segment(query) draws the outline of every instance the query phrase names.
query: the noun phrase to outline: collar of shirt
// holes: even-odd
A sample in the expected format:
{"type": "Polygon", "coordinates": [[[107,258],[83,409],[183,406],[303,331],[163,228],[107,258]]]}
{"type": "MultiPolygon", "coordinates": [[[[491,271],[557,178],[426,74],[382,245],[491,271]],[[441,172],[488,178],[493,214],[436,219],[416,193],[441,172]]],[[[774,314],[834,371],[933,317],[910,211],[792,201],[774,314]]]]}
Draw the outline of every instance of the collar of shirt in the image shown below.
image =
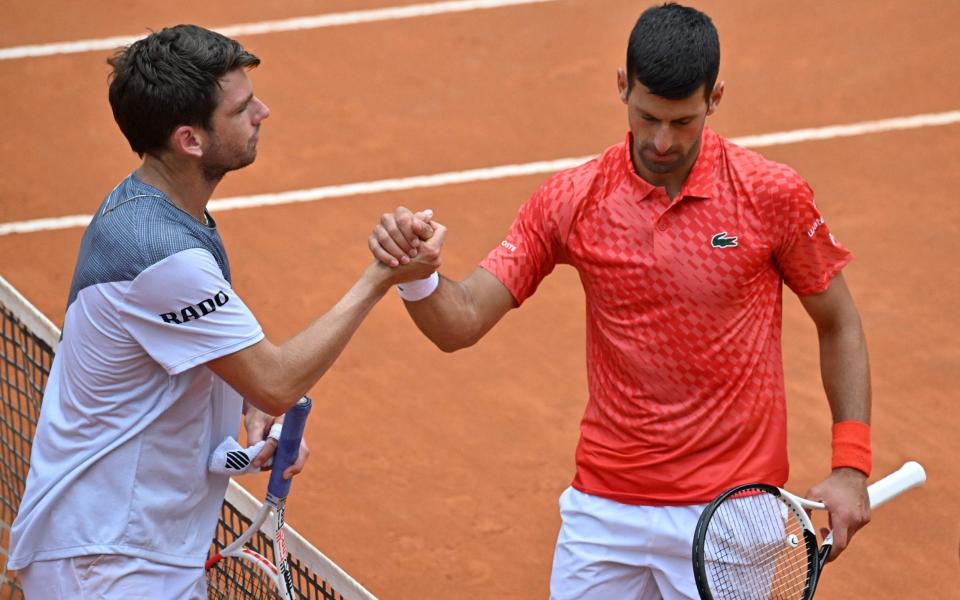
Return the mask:
{"type": "MultiPolygon", "coordinates": [[[[720,156],[721,142],[720,137],[708,127],[704,127],[699,154],[678,195],[671,204],[688,197],[692,198],[707,199],[714,197],[716,192],[717,182],[716,174],[720,156]]],[[[628,171],[628,176],[637,187],[642,198],[646,198],[656,187],[638,175],[634,167],[631,154],[633,141],[631,132],[627,132],[624,146],[621,156],[623,163],[622,167],[628,171]]]]}

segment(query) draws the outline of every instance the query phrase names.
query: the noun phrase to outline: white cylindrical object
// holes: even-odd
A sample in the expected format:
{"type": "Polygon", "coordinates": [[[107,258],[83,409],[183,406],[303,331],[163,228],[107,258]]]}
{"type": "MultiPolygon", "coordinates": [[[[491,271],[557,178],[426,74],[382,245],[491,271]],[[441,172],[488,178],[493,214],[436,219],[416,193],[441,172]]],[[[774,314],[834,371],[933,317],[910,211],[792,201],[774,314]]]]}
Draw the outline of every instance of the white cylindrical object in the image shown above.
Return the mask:
{"type": "Polygon", "coordinates": [[[926,481],[925,471],[921,465],[914,461],[907,461],[900,469],[869,486],[868,490],[871,508],[876,508],[898,495],[908,490],[921,485],[926,481]]]}

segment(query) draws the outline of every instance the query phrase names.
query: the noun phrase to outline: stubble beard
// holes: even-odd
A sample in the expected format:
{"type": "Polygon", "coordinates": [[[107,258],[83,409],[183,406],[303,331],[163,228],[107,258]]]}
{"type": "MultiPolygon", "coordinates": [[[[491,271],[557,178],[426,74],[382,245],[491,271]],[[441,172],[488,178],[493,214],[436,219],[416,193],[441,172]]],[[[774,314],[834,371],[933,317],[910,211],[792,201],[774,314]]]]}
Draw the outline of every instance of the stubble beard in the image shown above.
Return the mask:
{"type": "Polygon", "coordinates": [[[217,139],[208,153],[209,158],[205,158],[202,164],[203,175],[206,180],[215,183],[219,182],[228,172],[241,169],[253,163],[256,158],[257,150],[255,141],[251,141],[243,151],[234,151],[226,149],[217,139]]]}
{"type": "Polygon", "coordinates": [[[675,161],[668,163],[658,163],[647,160],[643,150],[639,154],[639,160],[647,171],[658,174],[669,174],[679,169],[684,164],[686,157],[681,154],[675,161]]]}
{"type": "Polygon", "coordinates": [[[688,153],[679,155],[677,159],[668,163],[658,163],[648,160],[645,155],[646,150],[653,150],[653,146],[641,146],[637,152],[637,158],[648,172],[659,175],[666,175],[691,168],[699,152],[702,140],[698,140],[690,149],[688,153]]]}

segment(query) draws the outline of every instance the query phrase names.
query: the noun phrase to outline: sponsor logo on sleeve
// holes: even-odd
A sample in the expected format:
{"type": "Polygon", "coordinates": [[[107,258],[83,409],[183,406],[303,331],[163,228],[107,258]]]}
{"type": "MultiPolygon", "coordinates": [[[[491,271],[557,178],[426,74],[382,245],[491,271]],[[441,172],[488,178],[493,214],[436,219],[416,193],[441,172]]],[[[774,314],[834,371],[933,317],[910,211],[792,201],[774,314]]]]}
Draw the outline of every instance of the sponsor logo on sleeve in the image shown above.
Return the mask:
{"type": "Polygon", "coordinates": [[[818,229],[824,224],[824,220],[819,216],[814,222],[808,229],[806,233],[807,233],[808,237],[812,238],[818,229]]]}
{"type": "Polygon", "coordinates": [[[504,240],[499,244],[503,247],[511,252],[511,253],[516,251],[517,250],[517,246],[513,244],[508,241],[504,240]]]}
{"type": "Polygon", "coordinates": [[[158,314],[164,323],[183,324],[193,320],[199,319],[215,311],[226,304],[230,298],[224,291],[219,291],[214,297],[202,300],[196,304],[187,306],[175,311],[158,314]]]}

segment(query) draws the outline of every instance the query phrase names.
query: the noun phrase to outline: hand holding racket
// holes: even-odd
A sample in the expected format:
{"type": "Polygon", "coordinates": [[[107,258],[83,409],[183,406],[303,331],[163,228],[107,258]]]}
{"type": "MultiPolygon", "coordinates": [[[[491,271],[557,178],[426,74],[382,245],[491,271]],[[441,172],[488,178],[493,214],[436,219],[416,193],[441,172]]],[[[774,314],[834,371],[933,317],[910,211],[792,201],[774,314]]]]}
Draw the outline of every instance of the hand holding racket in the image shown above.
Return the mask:
{"type": "Polygon", "coordinates": [[[293,600],[297,598],[287,560],[288,556],[284,538],[284,509],[293,479],[283,479],[283,472],[297,460],[307,417],[312,405],[310,398],[304,397],[286,413],[279,439],[269,480],[265,501],[247,529],[232,543],[206,561],[205,568],[208,572],[214,568],[222,568],[237,574],[232,578],[242,580],[245,589],[251,590],[252,597],[274,597],[275,592],[279,591],[279,597],[285,600],[293,600]],[[274,562],[245,545],[259,531],[272,512],[276,518],[272,536],[274,562]],[[225,558],[237,558],[257,568],[241,567],[237,565],[217,565],[225,558]]]}
{"type": "MultiPolygon", "coordinates": [[[[827,509],[824,504],[799,497],[774,486],[756,483],[737,486],[726,491],[706,506],[698,522],[693,542],[693,564],[696,583],[702,600],[811,600],[816,589],[820,572],[832,548],[832,534],[828,534],[818,550],[817,537],[807,511],[827,509]]],[[[871,508],[875,508],[902,493],[925,482],[926,476],[921,465],[912,461],[904,464],[900,469],[868,487],[871,508]]]]}
{"type": "Polygon", "coordinates": [[[832,469],[829,476],[808,490],[803,498],[818,501],[825,505],[828,511],[828,526],[819,528],[821,544],[832,533],[832,546],[826,562],[830,563],[838,558],[849,544],[854,534],[862,527],[868,524],[871,517],[870,502],[867,487],[867,477],[859,470],[852,468],[832,469]]]}

